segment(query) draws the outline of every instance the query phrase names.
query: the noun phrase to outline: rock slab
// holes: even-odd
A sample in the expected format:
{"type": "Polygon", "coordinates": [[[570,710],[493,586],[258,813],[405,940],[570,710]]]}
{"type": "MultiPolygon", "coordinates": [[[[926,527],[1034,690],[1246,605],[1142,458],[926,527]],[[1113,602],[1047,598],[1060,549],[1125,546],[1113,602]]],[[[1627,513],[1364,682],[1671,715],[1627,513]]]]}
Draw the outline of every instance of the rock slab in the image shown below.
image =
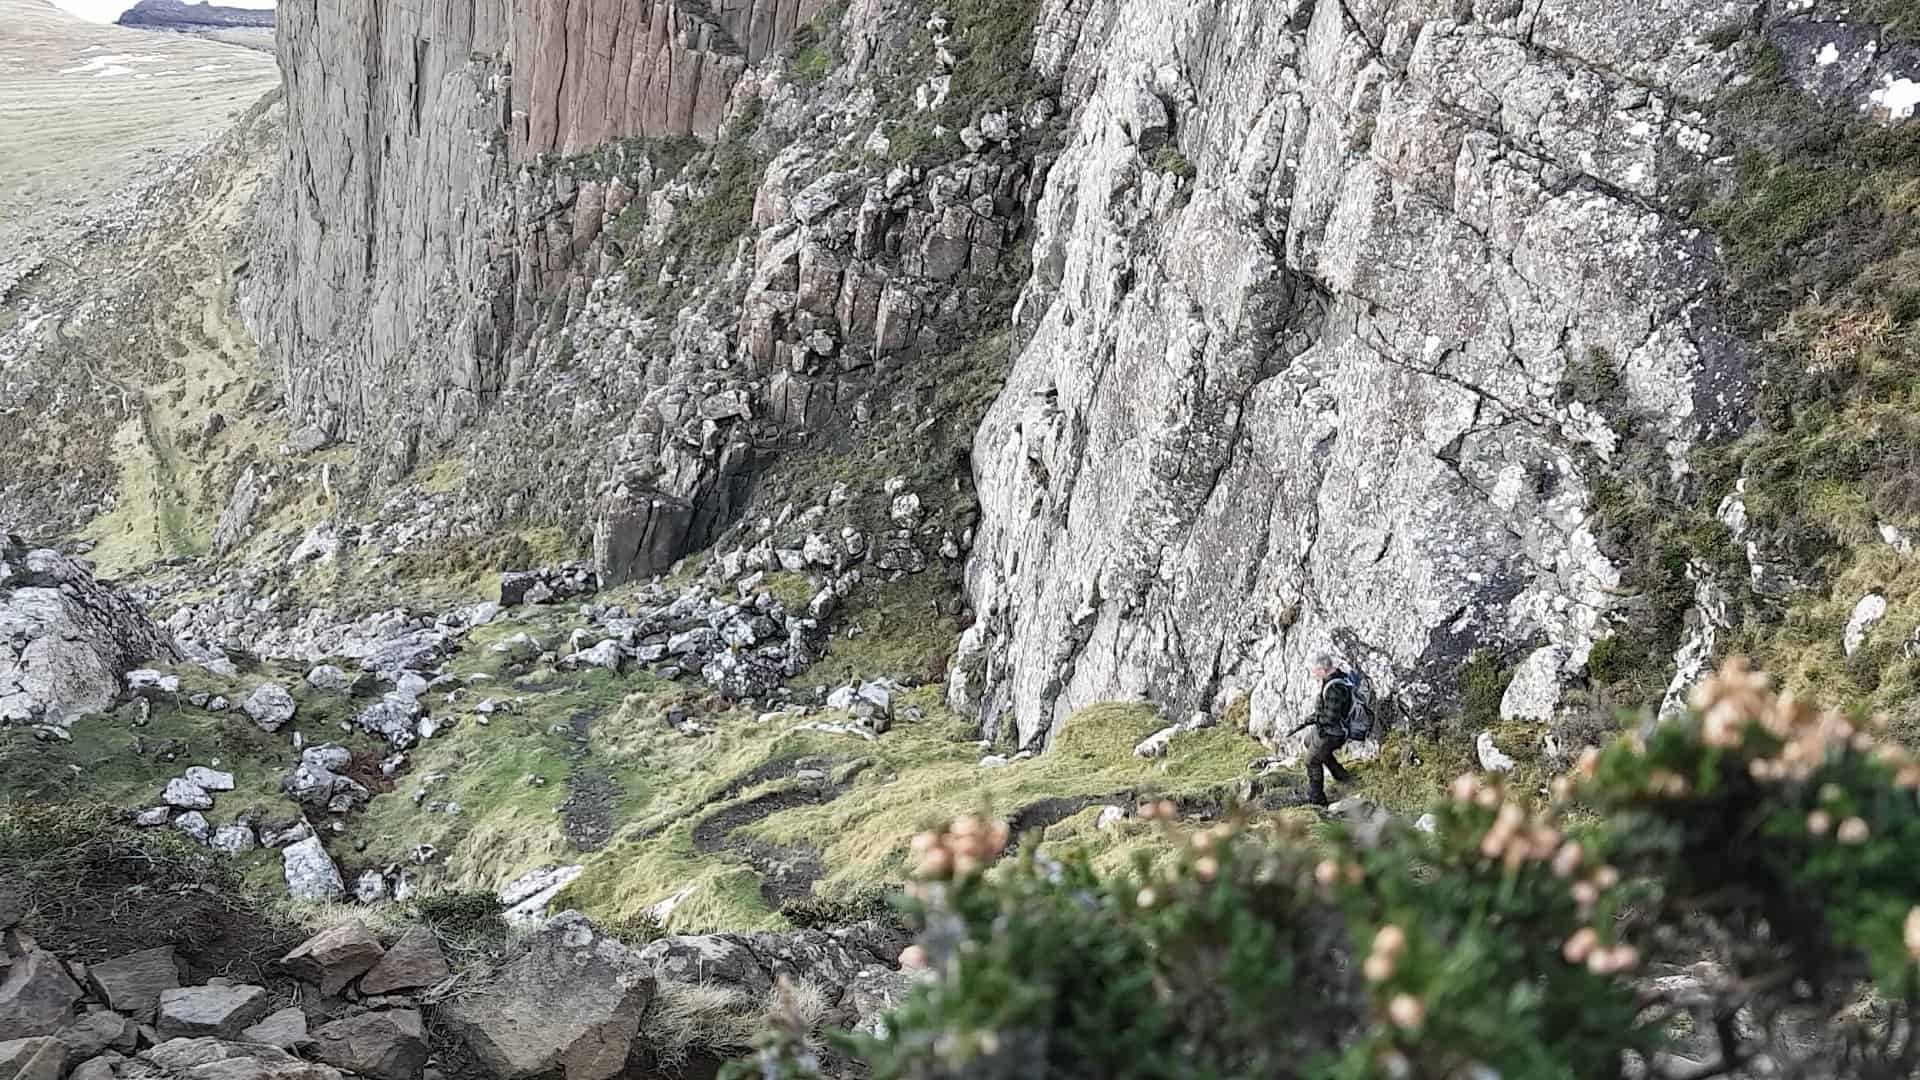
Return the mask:
{"type": "Polygon", "coordinates": [[[281,959],[281,967],[296,977],[318,986],[324,996],[335,996],[382,959],[384,950],[376,936],[360,924],[347,924],[326,930],[311,938],[281,959]]]}
{"type": "Polygon", "coordinates": [[[258,1023],[245,1029],[241,1034],[241,1041],[275,1046],[288,1050],[297,1050],[311,1044],[306,1015],[300,1008],[291,1006],[273,1013],[258,1023]]]}
{"type": "Polygon", "coordinates": [[[164,991],[160,996],[155,1027],[164,1038],[214,1037],[232,1039],[265,1016],[269,1005],[269,996],[263,987],[251,985],[184,987],[164,991]]]}
{"type": "Polygon", "coordinates": [[[526,952],[509,964],[487,993],[467,996],[442,1007],[439,1014],[499,1080],[515,1080],[559,1071],[566,1080],[606,1080],[619,1074],[656,986],[651,969],[639,956],[615,940],[601,935],[576,911],[555,916],[532,935],[526,952]]]}
{"type": "Polygon", "coordinates": [[[331,1066],[302,1061],[280,1048],[262,1044],[239,1043],[209,1037],[173,1039],[151,1048],[138,1057],[115,1066],[116,1080],[342,1080],[341,1074],[331,1066]]]}
{"type": "Polygon", "coordinates": [[[389,1010],[362,1014],[329,1023],[313,1032],[314,1053],[320,1060],[350,1072],[379,1080],[412,1080],[426,1062],[428,1051],[421,1014],[414,1010],[389,1010]]]}
{"type": "Polygon", "coordinates": [[[0,1042],[0,1077],[6,1077],[10,1080],[60,1080],[65,1073],[69,1050],[60,1040],[47,1037],[34,1037],[0,1042]]]}
{"type": "Polygon", "coordinates": [[[363,994],[381,994],[433,986],[452,974],[433,931],[425,927],[414,927],[406,932],[360,981],[360,988],[363,994]]]}
{"type": "Polygon", "coordinates": [[[66,1023],[82,993],[81,989],[68,975],[56,957],[44,950],[29,949],[23,955],[15,957],[0,981],[0,1041],[10,1041],[52,1034],[66,1023]]]}
{"type": "Polygon", "coordinates": [[[94,994],[113,1010],[141,1021],[152,1019],[162,992],[180,987],[178,968],[172,946],[163,946],[113,958],[87,967],[87,980],[94,994]]]}

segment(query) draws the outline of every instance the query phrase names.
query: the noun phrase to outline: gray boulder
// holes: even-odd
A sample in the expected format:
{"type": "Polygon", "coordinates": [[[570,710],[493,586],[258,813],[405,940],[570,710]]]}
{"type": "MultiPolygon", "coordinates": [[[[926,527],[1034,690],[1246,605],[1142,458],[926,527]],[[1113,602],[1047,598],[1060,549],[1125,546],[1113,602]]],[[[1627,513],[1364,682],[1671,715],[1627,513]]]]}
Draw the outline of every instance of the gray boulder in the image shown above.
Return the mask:
{"type": "Polygon", "coordinates": [[[367,733],[383,739],[396,749],[406,749],[414,744],[417,738],[415,722],[422,711],[416,699],[400,694],[389,693],[382,700],[361,711],[355,721],[367,733]]]}
{"type": "Polygon", "coordinates": [[[257,838],[251,826],[245,823],[233,823],[216,828],[209,839],[209,846],[215,850],[230,854],[238,854],[253,850],[258,846],[257,838]]]}
{"type": "Polygon", "coordinates": [[[360,980],[361,993],[372,995],[432,986],[447,978],[451,972],[434,932],[427,927],[415,927],[408,930],[360,980]]]}
{"type": "Polygon", "coordinates": [[[163,946],[117,957],[87,966],[87,981],[95,996],[115,1011],[142,1021],[151,1020],[162,992],[179,987],[178,968],[172,946],[163,946]]]}
{"type": "Polygon", "coordinates": [[[48,1036],[0,1041],[0,1076],[13,1080],[63,1080],[70,1051],[60,1040],[48,1036]]]}
{"type": "Polygon", "coordinates": [[[359,1014],[324,1025],[312,1033],[314,1055],[322,1061],[352,1073],[380,1080],[412,1080],[427,1061],[428,1049],[421,1014],[414,1010],[389,1010],[359,1014]]]}
{"type": "Polygon", "coordinates": [[[276,683],[264,683],[255,689],[244,701],[242,709],[262,730],[270,733],[276,732],[292,719],[296,711],[296,704],[288,691],[276,683]]]}
{"type": "Polygon", "coordinates": [[[566,1080],[606,1080],[621,1073],[642,1017],[654,994],[654,977],[647,963],[620,943],[597,933],[581,914],[568,911],[548,921],[530,937],[526,951],[507,966],[486,993],[470,995],[441,1006],[439,1017],[469,1045],[489,1071],[501,1080],[512,1080],[557,1072],[566,1080]]]}
{"type": "Polygon", "coordinates": [[[162,801],[169,806],[189,810],[201,810],[210,809],[214,804],[212,797],[205,789],[185,779],[175,778],[168,782],[162,796],[162,801]]]}
{"type": "Polygon", "coordinates": [[[167,1038],[192,1038],[206,1036],[230,1039],[265,1016],[269,1006],[269,995],[263,987],[252,985],[220,986],[209,985],[165,990],[160,994],[155,1026],[160,1035],[167,1038]]]}
{"type": "Polygon", "coordinates": [[[288,1050],[299,1050],[311,1044],[306,1016],[303,1010],[293,1005],[273,1013],[258,1023],[244,1030],[240,1037],[243,1042],[266,1044],[288,1050]]]}
{"type": "Polygon", "coordinates": [[[339,667],[327,663],[312,668],[305,677],[308,684],[316,689],[330,692],[343,693],[349,691],[353,685],[353,677],[339,667]]]}
{"type": "Polygon", "coordinates": [[[70,1074],[68,1080],[115,1080],[115,1066],[126,1060],[124,1056],[116,1052],[108,1051],[76,1066],[70,1074]]]}
{"type": "Polygon", "coordinates": [[[196,810],[190,810],[176,816],[171,823],[173,829],[198,843],[207,844],[211,838],[211,827],[205,816],[196,810]]]}
{"type": "Polygon", "coordinates": [[[756,999],[771,990],[782,976],[824,987],[847,987],[863,970],[893,966],[906,942],[894,932],[876,924],[863,923],[838,931],[805,930],[786,933],[716,934],[660,938],[639,951],[660,984],[718,985],[756,999]]]}
{"type": "Polygon", "coordinates": [[[384,950],[377,937],[358,923],[350,923],[326,930],[309,939],[281,959],[280,966],[295,977],[318,986],[324,996],[336,996],[357,978],[375,966],[383,958],[384,950]]]}
{"type": "Polygon", "coordinates": [[[80,1014],[64,1027],[55,1033],[55,1037],[66,1045],[73,1060],[85,1060],[108,1050],[131,1052],[137,1048],[137,1025],[125,1016],[108,1010],[80,1014]]]}
{"type": "Polygon", "coordinates": [[[341,899],[345,894],[345,886],[338,869],[317,836],[310,837],[282,848],[283,874],[290,894],[295,900],[330,901],[341,899]]]}
{"type": "Polygon", "coordinates": [[[53,1034],[67,1022],[75,1004],[82,997],[82,990],[69,976],[57,958],[44,950],[30,949],[13,958],[0,982],[0,1042],[53,1034]]]}
{"type": "Polygon", "coordinates": [[[46,724],[64,728],[81,715],[106,709],[121,691],[123,674],[147,661],[177,662],[182,659],[174,642],[120,591],[97,582],[86,565],[51,550],[29,550],[21,539],[0,532],[0,723],[46,724]]]}
{"type": "Polygon", "coordinates": [[[625,661],[625,654],[619,642],[609,639],[570,655],[564,659],[563,663],[570,668],[594,667],[618,673],[625,661]]]}
{"type": "Polygon", "coordinates": [[[179,676],[147,668],[130,671],[126,674],[126,686],[131,693],[147,696],[170,695],[178,692],[180,685],[179,676]]]}
{"type": "Polygon", "coordinates": [[[250,464],[235,482],[228,502],[217,521],[212,542],[213,553],[217,556],[225,555],[240,545],[249,535],[251,524],[267,492],[267,487],[250,464]]]}

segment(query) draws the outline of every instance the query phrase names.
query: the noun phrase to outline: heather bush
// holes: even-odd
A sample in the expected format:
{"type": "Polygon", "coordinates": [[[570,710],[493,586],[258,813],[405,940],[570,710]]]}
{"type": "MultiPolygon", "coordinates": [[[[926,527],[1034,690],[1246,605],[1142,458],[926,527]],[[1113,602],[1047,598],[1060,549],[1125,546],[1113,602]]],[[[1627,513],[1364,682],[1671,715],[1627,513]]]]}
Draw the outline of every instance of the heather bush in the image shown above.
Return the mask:
{"type": "MultiPolygon", "coordinates": [[[[1735,661],[1693,691],[1693,712],[1585,755],[1544,800],[1473,774],[1458,778],[1421,828],[1390,819],[1307,829],[1237,815],[1196,828],[1177,822],[1171,803],[1140,808],[1177,839],[1177,855],[1103,875],[1080,857],[1051,858],[1030,842],[1006,860],[1006,826],[970,817],[914,841],[920,871],[905,908],[921,939],[902,959],[920,981],[881,1036],[841,1037],[836,1046],[876,1077],[1184,1077],[1503,1078],[1699,1077],[1744,1074],[1907,1077],[1920,1065],[1920,860],[1920,763],[1868,723],[1773,693],[1766,678],[1735,661]]],[[[777,1067],[777,1037],[749,1076],[801,1076],[777,1067]]]]}

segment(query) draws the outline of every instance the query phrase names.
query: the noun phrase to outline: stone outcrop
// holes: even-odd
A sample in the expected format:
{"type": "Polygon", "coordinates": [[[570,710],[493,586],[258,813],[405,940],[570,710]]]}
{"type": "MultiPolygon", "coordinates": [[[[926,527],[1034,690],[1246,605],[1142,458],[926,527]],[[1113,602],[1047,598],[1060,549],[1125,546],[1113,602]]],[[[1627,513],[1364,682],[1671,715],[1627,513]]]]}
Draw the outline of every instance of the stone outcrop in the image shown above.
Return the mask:
{"type": "Polygon", "coordinates": [[[148,661],[178,661],[174,642],[119,590],[96,580],[87,565],[51,550],[33,550],[17,537],[0,534],[0,724],[31,724],[65,729],[80,715],[108,707],[122,689],[122,675],[148,661]]]}
{"type": "Polygon", "coordinates": [[[1756,4],[1711,0],[1628,6],[1557,0],[1536,4],[1358,4],[1336,0],[1227,0],[1196,6],[1129,0],[1102,8],[1058,0],[1046,5],[1035,64],[1062,78],[1078,123],[1039,205],[1033,265],[1019,320],[1028,338],[973,450],[983,514],[968,583],[979,617],[963,644],[952,687],[955,702],[1030,745],[1043,743],[1076,708],[1102,700],[1149,697],[1179,716],[1250,692],[1255,733],[1283,732],[1311,699],[1307,658],[1334,647],[1416,715],[1446,708],[1468,651],[1557,646],[1563,681],[1576,675],[1619,602],[1619,575],[1589,529],[1595,479],[1622,449],[1607,416],[1644,416],[1673,471],[1696,442],[1739,430],[1749,391],[1745,357],[1709,299],[1716,266],[1711,243],[1675,208],[1676,191],[1717,166],[1710,121],[1697,110],[1740,69],[1741,56],[1708,44],[1709,30],[1748,19],[1756,4]],[[1567,388],[1586,364],[1604,367],[1616,397],[1583,402],[1567,388]],[[1195,163],[1197,182],[1155,166],[1170,154],[1195,163]]]}

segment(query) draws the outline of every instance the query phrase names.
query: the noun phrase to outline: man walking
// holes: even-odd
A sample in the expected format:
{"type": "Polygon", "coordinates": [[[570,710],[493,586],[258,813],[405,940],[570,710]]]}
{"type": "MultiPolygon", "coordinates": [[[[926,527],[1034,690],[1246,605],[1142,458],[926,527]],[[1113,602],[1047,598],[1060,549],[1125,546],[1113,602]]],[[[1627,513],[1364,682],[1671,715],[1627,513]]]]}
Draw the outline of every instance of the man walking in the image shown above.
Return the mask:
{"type": "Polygon", "coordinates": [[[1347,724],[1353,703],[1353,682],[1330,654],[1319,653],[1310,662],[1310,671],[1320,688],[1312,717],[1291,731],[1289,736],[1311,726],[1315,729],[1309,744],[1306,765],[1309,780],[1308,799],[1313,805],[1326,806],[1329,802],[1325,790],[1325,773],[1330,771],[1335,781],[1344,784],[1351,782],[1351,776],[1334,756],[1348,738],[1347,724]]]}

